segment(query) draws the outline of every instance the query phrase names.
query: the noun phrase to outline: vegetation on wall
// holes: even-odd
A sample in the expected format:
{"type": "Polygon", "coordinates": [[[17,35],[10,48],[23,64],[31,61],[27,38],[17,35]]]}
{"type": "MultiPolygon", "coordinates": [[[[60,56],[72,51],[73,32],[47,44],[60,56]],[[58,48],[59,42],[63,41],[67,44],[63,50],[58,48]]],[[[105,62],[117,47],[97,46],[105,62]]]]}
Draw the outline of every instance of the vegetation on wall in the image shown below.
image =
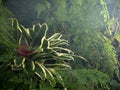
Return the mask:
{"type": "Polygon", "coordinates": [[[13,39],[11,35],[10,27],[9,23],[9,19],[13,16],[11,12],[6,8],[1,5],[0,6],[0,52],[1,50],[0,55],[0,62],[4,62],[11,58],[11,56],[14,54],[12,52],[13,48],[11,48],[15,46],[13,45],[11,39],[13,39]]]}
{"type": "Polygon", "coordinates": [[[87,90],[110,90],[109,84],[110,80],[110,77],[106,74],[95,69],[77,69],[73,70],[69,70],[68,72],[64,72],[64,74],[62,71],[61,75],[65,75],[69,77],[64,77],[64,79],[63,79],[65,84],[68,88],[68,90],[80,90],[78,89],[87,90]],[[73,83],[75,84],[70,84],[73,83]]]}
{"type": "Polygon", "coordinates": [[[11,0],[13,1],[7,0],[3,0],[4,8],[1,4],[0,11],[0,15],[3,19],[0,19],[0,44],[2,45],[0,48],[1,52],[0,53],[0,61],[3,63],[4,60],[12,61],[12,63],[5,63],[0,65],[1,72],[1,76],[0,80],[2,81],[0,88],[8,89],[37,89],[41,88],[43,90],[59,90],[63,89],[74,90],[119,90],[120,86],[120,35],[119,18],[116,14],[119,9],[119,5],[116,3],[120,0],[115,0],[115,3],[111,0],[43,0],[38,0],[34,1],[30,0],[11,0]],[[75,58],[75,62],[71,62],[71,59],[73,59],[74,53],[68,49],[66,49],[64,45],[68,45],[67,41],[61,38],[62,34],[65,39],[66,39],[70,42],[68,47],[72,49],[77,55],[82,55],[83,57],[79,58],[75,58]],[[7,20],[14,15],[18,20],[20,24],[15,20],[13,24],[14,27],[10,27],[10,22],[7,20]],[[63,68],[57,71],[59,65],[60,66],[71,67],[68,65],[71,64],[73,70],[67,70],[67,73],[63,68]],[[110,11],[110,3],[117,5],[111,13],[110,11]],[[84,56],[88,61],[81,61],[81,58],[84,59],[84,56]],[[35,24],[38,23],[47,23],[47,28],[46,24],[35,24]],[[61,77],[62,77],[64,82],[61,82],[61,77]],[[46,33],[48,27],[49,27],[48,33],[46,33]],[[7,64],[7,67],[2,67],[7,64]],[[13,14],[8,10],[9,8],[13,14]],[[38,57],[42,55],[44,57],[38,57]],[[12,64],[12,70],[10,69],[12,64]],[[15,31],[18,30],[18,32],[15,31]]]}
{"type": "Polygon", "coordinates": [[[91,30],[93,31],[92,33],[90,30],[86,30],[82,31],[82,30],[78,32],[76,32],[80,34],[75,36],[77,37],[74,38],[74,43],[72,45],[76,52],[79,53],[80,53],[87,59],[88,67],[93,68],[97,68],[95,69],[101,70],[105,72],[111,76],[113,76],[113,74],[114,70],[118,68],[117,66],[118,62],[118,60],[116,58],[114,47],[112,46],[109,39],[104,36],[101,32],[95,30],[91,30]]]}

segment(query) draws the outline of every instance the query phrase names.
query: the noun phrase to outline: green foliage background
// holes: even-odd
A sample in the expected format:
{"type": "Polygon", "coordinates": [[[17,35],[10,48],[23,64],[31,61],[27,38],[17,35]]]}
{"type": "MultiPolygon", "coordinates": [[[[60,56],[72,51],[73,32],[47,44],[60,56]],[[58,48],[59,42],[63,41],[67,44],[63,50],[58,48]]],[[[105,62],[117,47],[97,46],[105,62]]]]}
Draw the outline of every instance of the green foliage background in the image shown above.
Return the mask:
{"type": "MultiPolygon", "coordinates": [[[[75,53],[75,54],[84,56],[87,60],[87,62],[84,62],[77,58],[75,62],[71,62],[71,64],[73,68],[73,70],[66,74],[67,73],[62,73],[63,71],[59,72],[63,76],[63,80],[68,90],[78,90],[82,88],[82,90],[119,90],[120,85],[120,67],[119,62],[118,55],[120,48],[118,47],[114,47],[112,44],[113,37],[117,39],[119,43],[120,41],[119,28],[115,28],[120,26],[118,24],[120,17],[115,13],[119,13],[119,0],[65,0],[38,0],[34,1],[26,0],[7,0],[4,5],[10,9],[14,15],[19,20],[20,24],[22,24],[26,27],[30,27],[34,24],[39,22],[42,23],[47,23],[49,28],[49,32],[47,35],[47,37],[56,32],[62,33],[64,38],[65,38],[70,41],[70,46],[69,46],[75,53]],[[112,33],[116,31],[115,35],[112,35],[112,38],[109,37],[109,29],[112,33]],[[111,4],[115,5],[117,5],[112,8],[110,6],[111,4]],[[72,86],[70,82],[74,82],[75,82],[72,86]],[[111,12],[111,9],[115,11],[111,12]],[[72,77],[73,81],[71,80],[72,77]],[[102,4],[100,3],[103,2],[102,4]]],[[[9,27],[7,19],[11,16],[13,16],[7,9],[2,6],[0,8],[0,19],[0,36],[4,38],[0,38],[0,42],[3,47],[0,47],[0,50],[4,51],[0,52],[0,58],[2,58],[3,54],[5,55],[9,55],[10,58],[13,55],[11,51],[9,53],[11,54],[6,54],[5,50],[4,50],[6,46],[7,50],[11,50],[11,39],[10,32],[7,30],[11,28],[9,27]]],[[[44,82],[40,85],[42,86],[43,84],[43,89],[50,88],[49,84],[44,86],[44,82]]],[[[17,79],[13,79],[13,81],[15,80],[17,79]]],[[[20,81],[19,78],[18,81],[20,81]]]]}
{"type": "Polygon", "coordinates": [[[68,90],[80,90],[78,89],[87,90],[110,90],[110,88],[108,84],[110,81],[110,77],[106,74],[95,69],[77,69],[73,70],[69,70],[68,72],[62,72],[62,75],[66,76],[65,75],[69,77],[64,77],[64,82],[65,84],[68,88],[68,90]]]}
{"type": "Polygon", "coordinates": [[[0,6],[0,13],[1,11],[0,16],[0,61],[3,62],[4,62],[11,58],[13,54],[12,52],[14,45],[12,43],[13,37],[11,35],[11,31],[10,30],[11,28],[9,24],[9,20],[7,19],[10,19],[13,15],[9,10],[1,5],[0,6]]]}

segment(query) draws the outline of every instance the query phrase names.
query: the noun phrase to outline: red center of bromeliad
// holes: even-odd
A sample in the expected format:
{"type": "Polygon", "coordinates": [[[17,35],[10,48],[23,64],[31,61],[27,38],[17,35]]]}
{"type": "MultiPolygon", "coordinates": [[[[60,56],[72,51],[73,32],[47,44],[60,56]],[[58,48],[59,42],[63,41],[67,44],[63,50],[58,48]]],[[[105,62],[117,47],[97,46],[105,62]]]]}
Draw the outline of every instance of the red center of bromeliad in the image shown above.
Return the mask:
{"type": "Polygon", "coordinates": [[[32,54],[34,50],[30,50],[29,48],[31,48],[27,45],[21,45],[20,47],[19,45],[18,51],[19,55],[26,57],[28,57],[32,54]]]}

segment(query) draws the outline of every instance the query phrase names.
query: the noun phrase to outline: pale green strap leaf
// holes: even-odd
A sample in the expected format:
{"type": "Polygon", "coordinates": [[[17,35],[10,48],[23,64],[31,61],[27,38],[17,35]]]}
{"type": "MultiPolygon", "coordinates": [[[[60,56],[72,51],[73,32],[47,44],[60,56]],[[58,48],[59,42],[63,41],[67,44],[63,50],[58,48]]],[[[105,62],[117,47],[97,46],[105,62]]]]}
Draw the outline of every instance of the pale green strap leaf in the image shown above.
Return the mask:
{"type": "Polygon", "coordinates": [[[65,52],[71,54],[69,53],[74,54],[74,52],[69,49],[60,47],[52,47],[52,49],[54,49],[56,51],[61,52],[65,52]]]}
{"type": "Polygon", "coordinates": [[[42,70],[44,74],[45,79],[47,75],[44,67],[42,64],[36,61],[35,60],[35,64],[37,64],[42,70]]]}
{"type": "Polygon", "coordinates": [[[58,33],[53,34],[51,37],[48,38],[49,41],[57,39],[60,39],[62,36],[62,34],[58,33]]]}

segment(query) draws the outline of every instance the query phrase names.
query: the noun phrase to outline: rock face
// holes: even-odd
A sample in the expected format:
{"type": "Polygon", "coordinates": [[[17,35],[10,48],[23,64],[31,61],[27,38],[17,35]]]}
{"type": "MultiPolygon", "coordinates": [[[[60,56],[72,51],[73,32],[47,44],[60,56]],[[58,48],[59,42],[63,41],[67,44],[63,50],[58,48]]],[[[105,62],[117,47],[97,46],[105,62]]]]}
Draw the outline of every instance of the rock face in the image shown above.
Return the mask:
{"type": "Polygon", "coordinates": [[[35,9],[34,11],[35,6],[38,2],[40,0],[34,0],[36,1],[32,0],[6,0],[2,3],[4,3],[4,7],[5,5],[9,10],[13,11],[12,12],[19,21],[19,23],[25,26],[26,27],[31,27],[32,26],[32,22],[36,21],[36,15],[37,17],[36,13],[35,9]]]}

